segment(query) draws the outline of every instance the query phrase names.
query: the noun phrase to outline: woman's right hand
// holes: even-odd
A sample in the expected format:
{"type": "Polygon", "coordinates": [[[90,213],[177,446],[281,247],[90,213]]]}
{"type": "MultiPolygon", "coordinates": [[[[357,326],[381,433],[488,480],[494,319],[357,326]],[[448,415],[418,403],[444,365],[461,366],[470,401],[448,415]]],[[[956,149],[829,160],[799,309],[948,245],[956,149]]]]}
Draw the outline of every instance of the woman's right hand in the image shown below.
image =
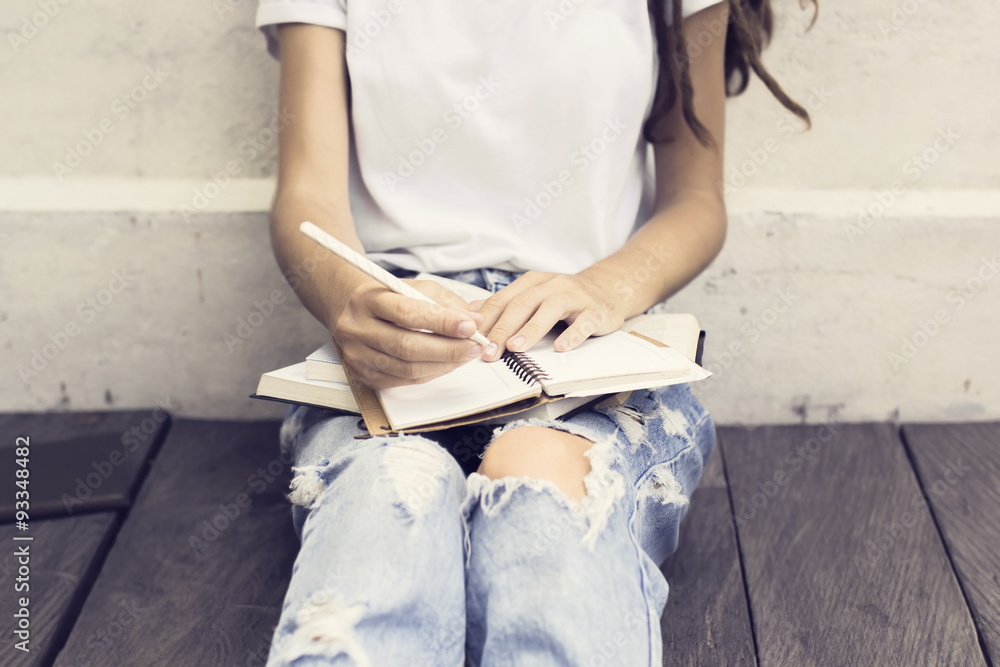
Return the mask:
{"type": "Polygon", "coordinates": [[[367,278],[356,284],[333,317],[330,328],[342,351],[344,360],[365,384],[377,389],[425,382],[445,374],[484,354],[483,347],[467,338],[485,322],[483,316],[470,310],[468,303],[433,281],[406,280],[409,284],[443,305],[434,305],[397,294],[375,281],[367,278]]]}

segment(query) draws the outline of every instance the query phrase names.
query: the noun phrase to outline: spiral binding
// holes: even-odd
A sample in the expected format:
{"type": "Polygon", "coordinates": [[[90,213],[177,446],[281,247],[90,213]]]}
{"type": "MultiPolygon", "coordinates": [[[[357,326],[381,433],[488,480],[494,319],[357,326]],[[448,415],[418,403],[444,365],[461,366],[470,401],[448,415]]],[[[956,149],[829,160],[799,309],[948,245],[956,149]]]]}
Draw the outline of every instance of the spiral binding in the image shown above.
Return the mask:
{"type": "Polygon", "coordinates": [[[515,352],[506,350],[502,356],[502,360],[515,374],[520,379],[529,385],[542,380],[550,380],[551,378],[537,362],[525,353],[515,352]]]}

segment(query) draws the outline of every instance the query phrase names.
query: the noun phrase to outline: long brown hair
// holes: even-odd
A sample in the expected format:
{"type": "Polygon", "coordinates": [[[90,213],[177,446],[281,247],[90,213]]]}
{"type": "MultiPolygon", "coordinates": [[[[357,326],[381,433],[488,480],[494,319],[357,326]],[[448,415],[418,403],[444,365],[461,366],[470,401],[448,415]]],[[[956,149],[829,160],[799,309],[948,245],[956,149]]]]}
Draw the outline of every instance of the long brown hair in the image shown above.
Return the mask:
{"type": "MultiPolygon", "coordinates": [[[[684,119],[701,144],[708,146],[714,144],[711,134],[697,118],[693,109],[693,89],[690,76],[689,55],[683,28],[682,0],[648,0],[648,7],[654,24],[660,67],[657,87],[651,112],[643,127],[643,136],[651,143],[666,140],[654,137],[652,131],[658,121],[670,111],[677,102],[678,90],[684,119]],[[668,1],[672,6],[672,20],[668,23],[664,6],[668,1]]],[[[727,97],[743,93],[748,85],[751,70],[757,75],[782,105],[809,126],[811,122],[808,111],[788,96],[760,61],[761,51],[770,41],[773,31],[773,14],[770,0],[728,0],[728,16],[725,47],[725,76],[727,97]]],[[[818,14],[818,0],[808,0],[814,5],[814,13],[810,26],[814,23],[818,14]]],[[[807,0],[800,0],[804,8],[807,0]]]]}

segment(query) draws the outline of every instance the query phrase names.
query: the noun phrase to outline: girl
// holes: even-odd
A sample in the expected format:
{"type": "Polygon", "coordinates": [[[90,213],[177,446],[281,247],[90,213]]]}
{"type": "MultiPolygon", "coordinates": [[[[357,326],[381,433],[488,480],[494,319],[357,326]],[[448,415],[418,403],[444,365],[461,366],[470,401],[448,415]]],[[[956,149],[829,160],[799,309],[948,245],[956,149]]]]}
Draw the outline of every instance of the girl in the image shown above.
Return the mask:
{"type": "MultiPolygon", "coordinates": [[[[698,275],[722,249],[727,217],[721,193],[725,93],[742,91],[752,68],[789,110],[808,118],[763,70],[758,57],[772,26],[768,0],[649,0],[546,0],[426,2],[385,0],[261,0],[257,20],[281,66],[280,107],[290,122],[281,135],[279,178],[271,229],[276,258],[287,273],[316,258],[316,247],[296,230],[307,219],[405,278],[423,270],[475,284],[494,293],[486,302],[467,303],[432,282],[412,281],[440,307],[398,296],[337,258],[327,256],[295,286],[302,301],[339,342],[346,364],[375,389],[428,381],[478,357],[493,363],[507,350],[526,351],[561,320],[567,324],[554,346],[566,352],[662,302],[698,275]],[[466,338],[478,327],[491,341],[485,349],[466,338]]],[[[655,665],[663,660],[659,624],[669,588],[658,567],[676,546],[678,526],[715,441],[713,420],[684,385],[637,392],[620,408],[589,410],[561,422],[512,422],[475,441],[489,441],[477,470],[464,470],[451,452],[469,432],[367,439],[357,420],[303,407],[289,410],[280,443],[297,462],[290,498],[301,547],[272,646],[268,665],[655,665]]]]}

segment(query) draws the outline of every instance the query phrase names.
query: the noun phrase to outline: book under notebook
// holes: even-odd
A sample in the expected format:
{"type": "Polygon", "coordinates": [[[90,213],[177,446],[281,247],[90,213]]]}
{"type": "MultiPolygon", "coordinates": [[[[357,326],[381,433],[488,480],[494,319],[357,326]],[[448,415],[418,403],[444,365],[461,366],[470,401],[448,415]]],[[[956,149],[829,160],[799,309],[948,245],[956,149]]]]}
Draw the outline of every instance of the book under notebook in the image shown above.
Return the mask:
{"type": "Polygon", "coordinates": [[[265,373],[260,378],[255,397],[274,399],[288,402],[332,408],[360,414],[360,409],[349,384],[328,381],[307,379],[306,362],[301,362],[296,364],[265,373]]]}
{"type": "Polygon", "coordinates": [[[312,380],[322,380],[343,383],[347,384],[348,380],[335,345],[332,340],[306,357],[306,378],[312,380]]]}

